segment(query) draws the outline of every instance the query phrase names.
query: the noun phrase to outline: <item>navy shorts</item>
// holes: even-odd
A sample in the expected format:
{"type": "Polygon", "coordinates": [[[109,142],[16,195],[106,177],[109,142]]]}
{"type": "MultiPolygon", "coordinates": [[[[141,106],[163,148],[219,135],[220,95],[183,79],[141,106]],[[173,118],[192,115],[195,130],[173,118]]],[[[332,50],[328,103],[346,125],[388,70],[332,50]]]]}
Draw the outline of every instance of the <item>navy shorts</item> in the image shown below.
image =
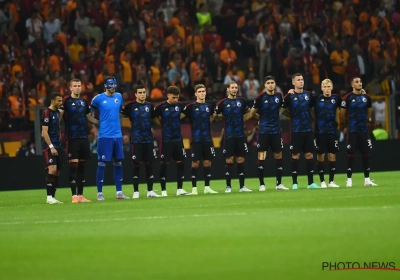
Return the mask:
{"type": "Polygon", "coordinates": [[[97,154],[98,152],[98,160],[101,161],[105,162],[110,161],[114,159],[122,159],[124,158],[123,145],[123,141],[122,137],[120,138],[102,138],[98,139],[97,154]]]}

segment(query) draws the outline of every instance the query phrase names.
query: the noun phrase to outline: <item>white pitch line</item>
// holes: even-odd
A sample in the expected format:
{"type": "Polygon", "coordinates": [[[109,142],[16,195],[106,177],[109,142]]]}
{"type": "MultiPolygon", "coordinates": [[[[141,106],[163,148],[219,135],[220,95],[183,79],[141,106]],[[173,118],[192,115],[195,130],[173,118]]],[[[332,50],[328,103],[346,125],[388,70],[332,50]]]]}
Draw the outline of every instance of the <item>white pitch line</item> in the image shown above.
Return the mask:
{"type": "Polygon", "coordinates": [[[9,222],[0,222],[0,226],[18,225],[37,224],[51,224],[74,223],[106,222],[124,221],[131,220],[146,220],[169,219],[201,218],[204,217],[232,216],[256,215],[263,214],[269,214],[298,213],[321,212],[349,211],[370,210],[370,209],[379,210],[383,210],[396,208],[400,208],[400,204],[399,206],[366,207],[349,207],[327,208],[292,208],[284,209],[276,208],[268,209],[268,208],[263,211],[247,213],[245,212],[237,212],[214,214],[203,214],[181,215],[155,216],[149,216],[127,217],[123,218],[89,219],[67,220],[53,220],[29,221],[25,222],[21,221],[9,222]]]}

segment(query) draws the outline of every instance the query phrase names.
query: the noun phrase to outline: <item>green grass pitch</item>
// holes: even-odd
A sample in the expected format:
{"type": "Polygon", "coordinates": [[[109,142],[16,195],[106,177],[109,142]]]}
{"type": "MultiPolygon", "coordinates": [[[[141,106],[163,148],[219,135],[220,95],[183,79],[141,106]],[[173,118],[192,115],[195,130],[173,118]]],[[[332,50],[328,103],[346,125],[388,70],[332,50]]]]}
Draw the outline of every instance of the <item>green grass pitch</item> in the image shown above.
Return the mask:
{"type": "MultiPolygon", "coordinates": [[[[338,189],[324,189],[306,190],[306,177],[300,177],[299,191],[276,191],[272,189],[274,178],[267,178],[267,192],[258,192],[258,179],[247,179],[247,186],[255,190],[251,193],[238,193],[237,179],[233,180],[233,194],[224,194],[224,181],[212,181],[212,187],[222,194],[175,197],[175,183],[169,183],[168,188],[170,197],[149,199],[145,197],[146,186],[141,184],[141,198],[136,200],[115,201],[115,187],[105,186],[105,202],[96,202],[96,188],[86,188],[85,195],[93,203],[85,204],[71,204],[70,189],[58,189],[57,197],[64,205],[46,205],[45,190],[5,192],[0,193],[0,278],[5,280],[128,279],[282,279],[400,279],[400,271],[322,271],[322,262],[394,262],[400,268],[400,172],[388,172],[371,174],[380,187],[363,187],[363,174],[355,174],[353,178],[353,188],[345,188],[345,174],[336,175],[336,182],[342,186],[338,189]]],[[[124,193],[132,197],[132,186],[124,185],[124,193]]],[[[285,176],[283,183],[290,187],[291,178],[285,176]]],[[[190,191],[190,182],[185,182],[184,188],[190,191]]],[[[155,183],[155,190],[159,193],[159,185],[155,183]]],[[[203,190],[202,181],[198,189],[203,190]]]]}

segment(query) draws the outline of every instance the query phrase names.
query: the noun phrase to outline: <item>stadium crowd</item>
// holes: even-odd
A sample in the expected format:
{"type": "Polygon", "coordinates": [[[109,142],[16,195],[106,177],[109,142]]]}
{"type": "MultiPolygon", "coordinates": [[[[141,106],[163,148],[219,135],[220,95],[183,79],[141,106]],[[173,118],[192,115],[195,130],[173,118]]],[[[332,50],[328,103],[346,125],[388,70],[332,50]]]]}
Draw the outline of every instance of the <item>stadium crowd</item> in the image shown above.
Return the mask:
{"type": "Polygon", "coordinates": [[[299,71],[304,74],[305,88],[313,92],[320,92],[320,82],[326,78],[332,79],[335,85],[334,92],[342,95],[350,90],[349,79],[355,76],[362,77],[365,89],[371,95],[387,96],[396,91],[400,80],[400,5],[390,0],[335,0],[221,0],[217,1],[195,0],[188,1],[168,0],[98,0],[2,0],[0,4],[0,130],[18,131],[32,129],[34,117],[32,106],[42,106],[51,92],[59,92],[63,95],[70,95],[69,82],[73,77],[82,80],[83,96],[89,103],[96,94],[103,91],[104,76],[112,75],[116,77],[125,103],[133,98],[133,88],[137,83],[147,87],[147,100],[156,102],[166,98],[166,89],[170,84],[181,88],[181,101],[194,100],[193,86],[198,83],[206,84],[208,99],[217,100],[224,96],[226,86],[232,81],[239,83],[239,96],[252,101],[261,90],[262,80],[266,74],[273,74],[280,88],[285,92],[291,88],[291,75],[299,71]]]}

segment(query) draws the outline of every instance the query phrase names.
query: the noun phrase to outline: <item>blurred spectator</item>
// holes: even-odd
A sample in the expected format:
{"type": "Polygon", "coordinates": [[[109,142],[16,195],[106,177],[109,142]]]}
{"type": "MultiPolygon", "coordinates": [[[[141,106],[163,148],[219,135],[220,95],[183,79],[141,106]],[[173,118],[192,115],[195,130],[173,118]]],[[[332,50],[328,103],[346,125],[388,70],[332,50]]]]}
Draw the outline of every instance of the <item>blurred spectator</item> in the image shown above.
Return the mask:
{"type": "Polygon", "coordinates": [[[239,95],[251,100],[262,88],[253,87],[260,83],[267,74],[273,73],[284,94],[291,86],[291,75],[297,72],[303,73],[305,80],[305,89],[320,93],[320,81],[328,77],[334,81],[334,91],[350,90],[349,80],[351,76],[360,75],[369,95],[391,95],[400,85],[400,20],[398,2],[386,1],[307,0],[303,1],[228,0],[208,1],[145,0],[97,1],[25,1],[1,1],[0,22],[0,128],[16,130],[31,129],[33,108],[36,100],[43,100],[53,91],[69,94],[69,80],[74,77],[81,79],[83,88],[82,97],[90,101],[93,96],[104,90],[103,84],[105,76],[114,75],[120,86],[120,91],[131,97],[133,93],[133,86],[140,83],[146,85],[149,101],[166,99],[166,88],[170,85],[181,87],[183,100],[194,100],[193,87],[196,83],[205,83],[209,99],[224,97],[226,83],[235,79],[239,85],[239,95]],[[29,110],[15,118],[16,107],[29,110]],[[14,84],[18,87],[19,95],[15,96],[14,84]],[[11,110],[10,99],[16,99],[11,110]]]}
{"type": "Polygon", "coordinates": [[[387,111],[385,99],[381,98],[380,98],[378,99],[372,103],[372,108],[374,115],[374,117],[375,121],[379,123],[384,127],[386,126],[386,109],[387,111]]]}
{"type": "Polygon", "coordinates": [[[253,72],[250,72],[247,79],[243,82],[243,89],[245,96],[248,100],[254,100],[254,98],[258,95],[260,87],[260,85],[259,81],[255,79],[255,76],[253,72]]]}
{"type": "Polygon", "coordinates": [[[25,139],[24,139],[22,140],[21,141],[21,147],[19,148],[17,152],[16,157],[26,157],[35,155],[35,147],[33,143],[32,144],[30,143],[25,139]]]}

